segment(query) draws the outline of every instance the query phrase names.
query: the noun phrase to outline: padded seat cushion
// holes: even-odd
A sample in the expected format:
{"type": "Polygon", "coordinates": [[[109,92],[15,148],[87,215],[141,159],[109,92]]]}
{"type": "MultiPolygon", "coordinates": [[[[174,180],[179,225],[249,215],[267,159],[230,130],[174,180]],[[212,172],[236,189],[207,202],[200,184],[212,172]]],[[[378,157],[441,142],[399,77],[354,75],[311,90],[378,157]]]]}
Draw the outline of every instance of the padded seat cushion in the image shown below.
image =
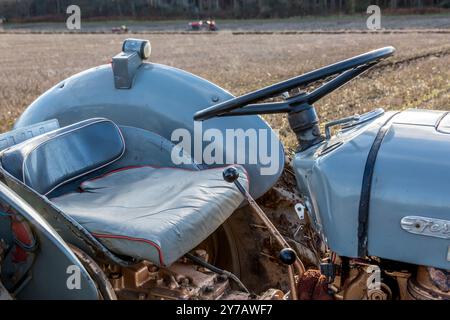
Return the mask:
{"type": "Polygon", "coordinates": [[[117,125],[109,120],[101,118],[95,118],[76,123],[32,138],[5,150],[1,157],[1,163],[3,168],[16,178],[39,193],[45,195],[67,182],[106,166],[119,159],[125,151],[125,143],[121,132],[117,125]]]}
{"type": "MultiPolygon", "coordinates": [[[[145,166],[117,170],[100,177],[81,183],[81,193],[72,193],[51,199],[55,206],[70,215],[88,230],[114,253],[151,261],[158,265],[169,265],[197,246],[219,227],[238,207],[244,199],[235,185],[224,181],[222,175],[224,168],[219,168],[197,171],[175,168],[160,168],[145,166]]],[[[244,168],[238,167],[241,172],[240,179],[242,185],[248,187],[248,181],[244,168]]]]}

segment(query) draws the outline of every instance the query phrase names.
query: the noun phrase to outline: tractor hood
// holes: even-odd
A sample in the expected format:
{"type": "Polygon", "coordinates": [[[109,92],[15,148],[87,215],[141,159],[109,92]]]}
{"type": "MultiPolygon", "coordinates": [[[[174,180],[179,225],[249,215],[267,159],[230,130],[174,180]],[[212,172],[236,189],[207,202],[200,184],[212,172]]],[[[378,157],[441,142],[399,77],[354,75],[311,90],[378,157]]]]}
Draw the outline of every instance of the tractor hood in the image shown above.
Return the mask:
{"type": "Polygon", "coordinates": [[[371,121],[353,125],[341,130],[338,134],[317,147],[297,154],[295,161],[297,178],[317,228],[322,231],[331,249],[341,255],[349,257],[363,257],[367,255],[415,264],[420,264],[450,270],[450,216],[449,212],[450,200],[448,193],[450,182],[450,135],[448,129],[448,112],[423,110],[408,110],[398,113],[388,112],[371,121]]]}

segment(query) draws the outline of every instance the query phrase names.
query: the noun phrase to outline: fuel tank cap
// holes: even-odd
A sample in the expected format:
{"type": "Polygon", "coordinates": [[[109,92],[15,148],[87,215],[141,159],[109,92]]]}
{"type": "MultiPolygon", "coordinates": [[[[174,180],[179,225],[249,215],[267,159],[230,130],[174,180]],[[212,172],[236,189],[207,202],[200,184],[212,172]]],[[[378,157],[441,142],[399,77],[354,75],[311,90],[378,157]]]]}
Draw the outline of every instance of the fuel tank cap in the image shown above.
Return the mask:
{"type": "Polygon", "coordinates": [[[122,51],[126,53],[135,52],[139,55],[141,59],[145,60],[149,58],[151,54],[151,45],[150,41],[146,40],[130,38],[124,41],[122,47],[122,51]]]}

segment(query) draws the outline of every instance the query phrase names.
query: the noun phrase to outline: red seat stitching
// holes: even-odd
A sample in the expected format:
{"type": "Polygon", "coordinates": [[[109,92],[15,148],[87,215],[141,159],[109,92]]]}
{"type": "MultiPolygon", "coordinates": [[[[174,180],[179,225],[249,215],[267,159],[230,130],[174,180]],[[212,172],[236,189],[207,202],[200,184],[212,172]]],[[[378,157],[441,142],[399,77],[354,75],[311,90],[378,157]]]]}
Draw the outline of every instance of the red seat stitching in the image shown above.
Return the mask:
{"type": "Polygon", "coordinates": [[[150,245],[155,248],[158,252],[160,266],[164,266],[164,261],[163,254],[161,248],[157,244],[150,240],[141,238],[134,238],[126,236],[118,235],[100,234],[96,233],[92,233],[92,235],[98,238],[108,238],[119,239],[123,239],[131,241],[144,242],[150,245]]]}

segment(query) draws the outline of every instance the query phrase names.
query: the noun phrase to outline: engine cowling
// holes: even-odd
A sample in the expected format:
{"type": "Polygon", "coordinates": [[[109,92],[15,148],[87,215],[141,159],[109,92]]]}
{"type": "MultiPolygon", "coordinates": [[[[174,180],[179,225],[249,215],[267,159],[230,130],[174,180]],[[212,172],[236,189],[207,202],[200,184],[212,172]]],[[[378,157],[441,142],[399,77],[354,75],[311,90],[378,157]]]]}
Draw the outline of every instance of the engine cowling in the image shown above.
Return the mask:
{"type": "Polygon", "coordinates": [[[334,136],[319,145],[297,154],[295,159],[296,175],[300,190],[304,196],[313,221],[331,249],[342,256],[353,257],[374,256],[408,263],[431,266],[450,270],[450,115],[445,111],[409,110],[397,113],[382,113],[367,121],[354,121],[342,129],[334,136]]]}

